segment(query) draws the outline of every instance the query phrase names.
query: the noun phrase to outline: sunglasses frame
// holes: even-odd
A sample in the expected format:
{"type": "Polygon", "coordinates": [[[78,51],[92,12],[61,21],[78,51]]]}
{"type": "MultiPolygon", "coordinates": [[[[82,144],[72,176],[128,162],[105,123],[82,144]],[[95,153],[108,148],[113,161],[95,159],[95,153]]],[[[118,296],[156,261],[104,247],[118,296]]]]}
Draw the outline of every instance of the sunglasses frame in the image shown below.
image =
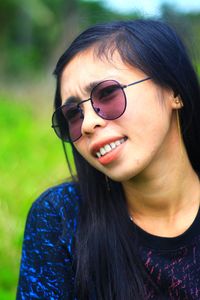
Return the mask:
{"type": "MultiPolygon", "coordinates": [[[[146,78],[136,81],[126,85],[121,85],[118,81],[110,79],[99,82],[95,87],[94,86],[90,93],[90,97],[88,99],[82,100],[75,105],[80,111],[83,118],[84,118],[83,112],[80,106],[81,105],[86,102],[91,101],[91,103],[92,107],[96,114],[102,118],[102,119],[111,120],[115,120],[122,116],[124,113],[126,109],[127,102],[126,99],[126,95],[124,91],[125,88],[138,84],[147,80],[151,79],[151,77],[146,77],[146,78]],[[106,118],[98,114],[98,109],[96,109],[93,105],[92,96],[97,87],[101,84],[108,81],[111,81],[117,83],[121,89],[124,95],[125,105],[123,110],[121,114],[115,118],[106,118]]],[[[51,126],[54,130],[57,136],[64,142],[72,142],[72,143],[78,140],[82,135],[80,129],[80,136],[75,139],[71,140],[70,135],[68,132],[68,139],[63,139],[56,129],[61,127],[59,125],[55,125],[54,119],[58,111],[62,110],[62,108],[68,105],[67,103],[63,105],[62,105],[55,110],[52,116],[52,124],[51,126]]]]}

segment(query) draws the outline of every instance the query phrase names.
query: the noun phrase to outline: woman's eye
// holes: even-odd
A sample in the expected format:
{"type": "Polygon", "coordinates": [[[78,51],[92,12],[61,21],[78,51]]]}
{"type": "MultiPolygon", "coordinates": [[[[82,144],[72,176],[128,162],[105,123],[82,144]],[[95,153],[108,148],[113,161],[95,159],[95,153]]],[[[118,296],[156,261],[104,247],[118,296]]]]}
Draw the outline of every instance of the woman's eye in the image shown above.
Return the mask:
{"type": "Polygon", "coordinates": [[[77,108],[73,108],[68,110],[64,113],[65,118],[69,121],[73,121],[78,118],[80,118],[80,110],[77,108]]]}
{"type": "Polygon", "coordinates": [[[99,99],[110,96],[120,88],[118,85],[112,85],[114,86],[110,86],[102,89],[99,93],[99,99]]]}

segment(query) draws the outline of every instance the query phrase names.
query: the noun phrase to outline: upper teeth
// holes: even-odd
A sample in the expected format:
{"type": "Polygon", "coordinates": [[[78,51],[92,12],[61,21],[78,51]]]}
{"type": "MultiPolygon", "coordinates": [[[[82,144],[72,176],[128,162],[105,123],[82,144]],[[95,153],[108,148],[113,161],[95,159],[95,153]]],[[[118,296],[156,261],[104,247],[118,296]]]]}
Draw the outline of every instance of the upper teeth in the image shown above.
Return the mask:
{"type": "Polygon", "coordinates": [[[109,143],[111,144],[106,144],[106,145],[100,148],[98,152],[96,152],[96,155],[98,158],[104,155],[109,152],[113,149],[114,149],[118,146],[124,142],[125,142],[126,138],[121,138],[123,139],[120,139],[114,142],[109,143]]]}

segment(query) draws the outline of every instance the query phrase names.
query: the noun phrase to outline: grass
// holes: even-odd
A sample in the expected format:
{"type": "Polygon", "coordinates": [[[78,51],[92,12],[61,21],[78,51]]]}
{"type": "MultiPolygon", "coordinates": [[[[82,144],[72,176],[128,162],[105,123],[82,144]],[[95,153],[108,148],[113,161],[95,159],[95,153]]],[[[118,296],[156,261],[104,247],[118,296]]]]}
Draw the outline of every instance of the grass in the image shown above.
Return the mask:
{"type": "Polygon", "coordinates": [[[33,100],[28,102],[24,100],[14,99],[10,96],[5,94],[0,96],[0,126],[1,130],[0,165],[0,237],[1,241],[0,246],[0,300],[7,300],[15,299],[16,289],[18,277],[22,243],[24,227],[27,214],[32,202],[46,189],[51,186],[59,183],[69,176],[61,144],[50,127],[51,103],[47,104],[37,102],[37,106],[33,100]]]}

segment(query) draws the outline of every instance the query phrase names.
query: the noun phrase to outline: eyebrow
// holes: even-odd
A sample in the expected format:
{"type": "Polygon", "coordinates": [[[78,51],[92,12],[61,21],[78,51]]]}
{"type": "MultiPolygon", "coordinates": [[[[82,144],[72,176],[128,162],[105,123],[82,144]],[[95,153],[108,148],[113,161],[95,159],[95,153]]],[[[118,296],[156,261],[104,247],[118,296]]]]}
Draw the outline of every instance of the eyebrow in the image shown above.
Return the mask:
{"type": "Polygon", "coordinates": [[[89,94],[91,93],[92,89],[100,83],[104,81],[105,80],[98,80],[100,81],[95,81],[91,82],[87,85],[84,87],[84,91],[89,94]]]}
{"type": "MultiPolygon", "coordinates": [[[[95,81],[91,82],[84,87],[83,90],[85,93],[89,94],[89,98],[90,96],[90,94],[93,88],[103,81],[104,80],[98,80],[100,81],[95,81]]],[[[65,100],[63,104],[63,105],[70,104],[77,104],[81,101],[86,100],[88,99],[80,99],[79,97],[71,96],[65,100]]]]}
{"type": "Polygon", "coordinates": [[[80,100],[80,99],[74,96],[70,96],[70,97],[66,99],[62,105],[71,104],[77,104],[80,100]]]}

